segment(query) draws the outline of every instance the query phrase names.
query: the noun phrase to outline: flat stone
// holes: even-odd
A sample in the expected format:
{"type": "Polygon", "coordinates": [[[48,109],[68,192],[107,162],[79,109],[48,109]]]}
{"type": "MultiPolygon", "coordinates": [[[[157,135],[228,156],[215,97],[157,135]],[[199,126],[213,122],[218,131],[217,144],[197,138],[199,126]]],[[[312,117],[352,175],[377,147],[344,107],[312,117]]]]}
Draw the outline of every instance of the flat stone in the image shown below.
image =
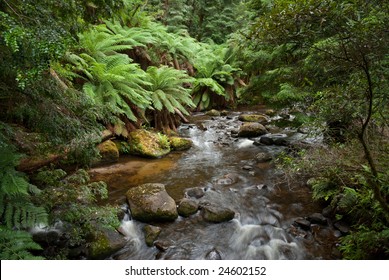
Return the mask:
{"type": "Polygon", "coordinates": [[[241,168],[244,170],[250,171],[253,170],[253,167],[249,165],[246,165],[241,168]]]}
{"type": "Polygon", "coordinates": [[[305,230],[309,230],[311,225],[311,223],[307,220],[303,218],[299,218],[294,221],[295,225],[305,230]]]}
{"type": "Polygon", "coordinates": [[[327,224],[327,219],[320,213],[313,213],[315,214],[311,214],[308,218],[308,219],[311,223],[325,225],[327,224]]]}
{"type": "Polygon", "coordinates": [[[171,243],[167,241],[163,241],[157,240],[154,244],[157,249],[163,252],[167,251],[172,245],[171,243]]]}

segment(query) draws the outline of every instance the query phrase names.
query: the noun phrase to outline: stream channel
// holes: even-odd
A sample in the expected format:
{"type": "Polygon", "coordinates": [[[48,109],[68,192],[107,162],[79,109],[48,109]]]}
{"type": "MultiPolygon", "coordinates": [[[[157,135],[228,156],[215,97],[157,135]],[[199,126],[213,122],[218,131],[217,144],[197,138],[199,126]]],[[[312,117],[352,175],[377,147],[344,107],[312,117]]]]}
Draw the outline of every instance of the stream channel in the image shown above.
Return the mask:
{"type": "MultiPolygon", "coordinates": [[[[94,180],[103,180],[108,183],[110,196],[109,202],[113,204],[125,204],[125,194],[129,188],[146,183],[162,183],[171,197],[178,203],[183,197],[192,196],[201,204],[210,204],[229,208],[235,211],[235,218],[228,222],[218,223],[205,222],[200,212],[187,218],[180,217],[173,223],[152,223],[163,229],[156,242],[160,244],[160,250],[156,246],[148,247],[145,243],[143,228],[146,224],[133,220],[128,213],[122,222],[121,231],[126,235],[127,245],[109,258],[122,260],[137,259],[239,259],[337,259],[336,249],[337,233],[330,225],[311,224],[309,229],[305,230],[296,225],[295,221],[300,217],[307,217],[315,213],[321,213],[322,208],[312,200],[311,190],[303,183],[290,185],[282,183],[282,175],[275,168],[272,162],[258,163],[254,158],[259,152],[266,152],[275,155],[286,148],[279,146],[254,145],[253,139],[237,138],[234,134],[242,123],[238,120],[239,112],[230,112],[228,116],[212,117],[202,114],[192,115],[191,124],[183,124],[179,129],[180,136],[193,140],[193,148],[183,152],[174,152],[161,159],[144,159],[131,156],[123,157],[115,164],[94,168],[90,172],[94,180]]],[[[289,129],[285,133],[294,137],[297,132],[289,129]]]]}

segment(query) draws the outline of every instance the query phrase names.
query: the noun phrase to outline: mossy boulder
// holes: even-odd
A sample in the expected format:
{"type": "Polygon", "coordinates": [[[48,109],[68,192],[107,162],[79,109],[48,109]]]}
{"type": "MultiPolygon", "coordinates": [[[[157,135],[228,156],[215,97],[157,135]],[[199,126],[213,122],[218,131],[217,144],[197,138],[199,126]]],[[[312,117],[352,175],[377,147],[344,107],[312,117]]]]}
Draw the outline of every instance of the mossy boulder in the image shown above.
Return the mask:
{"type": "Polygon", "coordinates": [[[179,151],[187,150],[191,148],[193,144],[193,142],[189,139],[178,137],[170,137],[169,139],[171,148],[172,150],[179,151]]]}
{"type": "Polygon", "coordinates": [[[239,137],[256,137],[261,136],[268,133],[267,129],[261,124],[256,122],[245,122],[247,123],[243,123],[240,128],[238,134],[239,137]]]}
{"type": "Polygon", "coordinates": [[[235,215],[235,212],[229,208],[207,205],[202,208],[202,215],[204,219],[205,220],[209,222],[215,223],[219,223],[229,221],[233,219],[235,215]]]}
{"type": "Polygon", "coordinates": [[[221,116],[221,112],[217,110],[213,109],[210,109],[212,110],[206,112],[205,114],[209,116],[215,116],[213,117],[217,116],[221,116]]]}
{"type": "Polygon", "coordinates": [[[263,124],[267,123],[269,118],[267,116],[260,114],[241,114],[238,119],[241,121],[246,122],[257,122],[263,124]]]}
{"type": "Polygon", "coordinates": [[[157,238],[161,232],[161,228],[159,227],[154,226],[150,225],[147,225],[143,228],[145,236],[145,241],[148,247],[149,245],[149,247],[153,246],[154,242],[157,238]]]}
{"type": "Polygon", "coordinates": [[[126,242],[125,238],[114,229],[96,229],[96,231],[94,232],[92,241],[89,244],[87,253],[89,259],[103,259],[107,257],[116,252],[125,246],[126,242]]]}
{"type": "Polygon", "coordinates": [[[173,221],[178,218],[177,207],[175,202],[171,196],[167,193],[164,184],[154,184],[150,183],[148,184],[144,184],[130,189],[126,194],[127,200],[129,204],[132,216],[135,219],[143,222],[166,221],[173,221]]]}
{"type": "Polygon", "coordinates": [[[101,157],[101,162],[106,163],[117,162],[119,158],[119,151],[117,147],[113,141],[109,140],[106,141],[98,145],[98,149],[100,153],[101,157]]]}
{"type": "Polygon", "coordinates": [[[170,143],[168,137],[165,135],[143,129],[139,129],[131,132],[129,136],[130,152],[132,154],[152,158],[158,158],[162,157],[166,155],[170,152],[170,143]]]}
{"type": "Polygon", "coordinates": [[[180,203],[177,210],[178,210],[178,214],[183,217],[189,217],[189,216],[194,214],[198,211],[199,207],[199,204],[195,201],[190,199],[184,198],[180,203]]]}

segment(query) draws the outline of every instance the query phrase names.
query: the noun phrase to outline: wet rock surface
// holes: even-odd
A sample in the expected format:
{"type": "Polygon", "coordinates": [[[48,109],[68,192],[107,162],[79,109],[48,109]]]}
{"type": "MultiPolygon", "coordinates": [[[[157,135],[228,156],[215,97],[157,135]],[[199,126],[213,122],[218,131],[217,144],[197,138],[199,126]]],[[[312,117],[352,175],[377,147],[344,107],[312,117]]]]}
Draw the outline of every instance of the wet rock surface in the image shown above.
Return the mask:
{"type": "Polygon", "coordinates": [[[259,123],[251,122],[249,123],[244,123],[240,126],[238,134],[239,137],[255,137],[263,135],[268,133],[267,129],[261,124],[259,123]]]}
{"type": "Polygon", "coordinates": [[[191,199],[184,198],[179,204],[178,208],[177,209],[179,215],[183,217],[188,217],[194,214],[198,211],[199,207],[199,203],[191,199]]]}
{"type": "Polygon", "coordinates": [[[154,226],[150,225],[146,225],[144,228],[145,239],[146,245],[150,247],[153,246],[154,242],[157,238],[161,232],[162,229],[159,227],[154,226]]]}
{"type": "Polygon", "coordinates": [[[234,211],[228,208],[216,206],[203,206],[202,209],[202,215],[205,220],[209,222],[218,223],[229,221],[233,219],[235,215],[234,211]]]}
{"type": "Polygon", "coordinates": [[[126,194],[127,199],[130,207],[132,217],[137,220],[145,222],[156,221],[173,221],[177,219],[178,215],[175,202],[172,197],[168,195],[163,184],[144,184],[137,187],[130,189],[126,194]]]}

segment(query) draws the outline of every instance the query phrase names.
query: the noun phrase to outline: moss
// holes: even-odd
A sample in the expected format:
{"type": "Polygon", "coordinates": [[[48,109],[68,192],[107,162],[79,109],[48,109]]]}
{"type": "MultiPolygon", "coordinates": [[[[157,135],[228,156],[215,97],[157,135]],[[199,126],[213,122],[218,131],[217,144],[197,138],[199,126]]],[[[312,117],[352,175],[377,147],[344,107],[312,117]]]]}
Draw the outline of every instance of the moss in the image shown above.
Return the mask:
{"type": "Polygon", "coordinates": [[[191,140],[179,137],[170,137],[170,143],[172,150],[181,151],[189,149],[192,147],[193,143],[191,140]]]}
{"type": "Polygon", "coordinates": [[[98,145],[98,147],[100,154],[102,158],[101,161],[104,162],[114,162],[118,161],[119,157],[119,151],[117,147],[113,141],[109,140],[98,145]]]}
{"type": "Polygon", "coordinates": [[[211,116],[219,116],[222,114],[217,110],[213,109],[205,113],[206,115],[211,116]]]}
{"type": "Polygon", "coordinates": [[[239,120],[245,122],[258,122],[263,124],[268,122],[268,117],[264,115],[258,114],[243,114],[239,116],[239,120]]]}
{"type": "Polygon", "coordinates": [[[157,158],[164,156],[170,152],[170,144],[169,140],[167,136],[160,133],[157,133],[142,129],[138,129],[130,133],[129,141],[131,154],[133,154],[146,157],[157,158]]]}

